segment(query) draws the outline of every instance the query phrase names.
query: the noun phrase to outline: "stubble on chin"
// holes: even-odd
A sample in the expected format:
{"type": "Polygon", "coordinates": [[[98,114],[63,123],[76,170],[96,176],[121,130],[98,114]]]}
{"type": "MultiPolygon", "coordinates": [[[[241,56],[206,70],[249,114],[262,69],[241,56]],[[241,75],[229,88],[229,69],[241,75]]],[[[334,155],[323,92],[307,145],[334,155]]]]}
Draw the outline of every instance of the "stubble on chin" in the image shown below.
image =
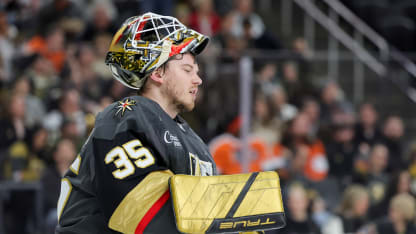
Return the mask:
{"type": "Polygon", "coordinates": [[[180,113],[189,112],[193,110],[195,106],[195,104],[193,103],[186,104],[182,102],[178,102],[180,101],[176,102],[176,106],[179,114],[180,113]]]}
{"type": "Polygon", "coordinates": [[[178,113],[180,113],[189,112],[193,110],[195,106],[195,103],[186,103],[186,102],[181,100],[181,97],[185,96],[174,92],[170,92],[171,101],[171,105],[175,107],[178,113]]]}
{"type": "Polygon", "coordinates": [[[195,106],[195,101],[189,102],[188,104],[185,100],[181,100],[187,98],[187,94],[186,92],[182,92],[177,89],[177,84],[169,82],[168,83],[163,93],[171,99],[171,105],[175,107],[179,114],[180,113],[189,112],[193,110],[195,106]]]}

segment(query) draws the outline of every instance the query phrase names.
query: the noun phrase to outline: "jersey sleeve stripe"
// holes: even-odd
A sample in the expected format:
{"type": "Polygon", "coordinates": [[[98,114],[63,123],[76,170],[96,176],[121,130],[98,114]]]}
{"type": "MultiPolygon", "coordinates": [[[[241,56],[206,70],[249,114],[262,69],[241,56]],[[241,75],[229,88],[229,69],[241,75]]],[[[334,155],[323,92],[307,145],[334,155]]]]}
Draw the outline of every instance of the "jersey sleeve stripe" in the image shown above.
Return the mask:
{"type": "Polygon", "coordinates": [[[159,199],[148,211],[141,220],[137,227],[136,226],[135,234],[142,234],[147,226],[153,218],[159,211],[168,200],[170,197],[170,193],[168,189],[159,199]]]}
{"type": "Polygon", "coordinates": [[[152,210],[154,205],[158,203],[169,189],[168,184],[168,180],[173,174],[169,169],[164,171],[156,171],[149,174],[135,187],[126,195],[117,207],[110,218],[108,225],[111,229],[124,233],[135,233],[136,229],[143,218],[148,214],[152,210]]]}
{"type": "Polygon", "coordinates": [[[80,155],[79,154],[69,168],[76,176],[77,174],[78,176],[80,167],[81,163],[81,159],[82,160],[80,155]]]}

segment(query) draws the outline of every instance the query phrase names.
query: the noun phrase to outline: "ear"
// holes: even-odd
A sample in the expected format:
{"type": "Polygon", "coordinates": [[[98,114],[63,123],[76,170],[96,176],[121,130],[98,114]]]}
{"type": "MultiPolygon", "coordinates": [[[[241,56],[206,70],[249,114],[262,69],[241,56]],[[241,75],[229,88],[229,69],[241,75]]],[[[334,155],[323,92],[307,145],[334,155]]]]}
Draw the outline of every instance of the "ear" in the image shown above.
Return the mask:
{"type": "Polygon", "coordinates": [[[162,71],[162,67],[160,67],[156,69],[150,74],[149,78],[155,82],[161,84],[162,84],[164,80],[164,73],[162,71]]]}

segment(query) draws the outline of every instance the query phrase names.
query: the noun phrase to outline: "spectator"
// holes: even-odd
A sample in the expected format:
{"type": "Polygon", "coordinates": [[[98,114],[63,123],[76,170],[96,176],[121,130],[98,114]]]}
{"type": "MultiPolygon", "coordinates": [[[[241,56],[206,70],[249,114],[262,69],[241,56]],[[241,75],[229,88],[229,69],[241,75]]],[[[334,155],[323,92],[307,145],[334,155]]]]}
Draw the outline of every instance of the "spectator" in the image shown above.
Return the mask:
{"type": "Polygon", "coordinates": [[[324,199],[320,197],[315,197],[317,198],[313,199],[312,206],[312,218],[314,221],[320,228],[322,234],[342,234],[344,233],[342,224],[342,220],[337,216],[331,212],[327,210],[326,206],[325,201],[324,199]]]}
{"type": "MultiPolygon", "coordinates": [[[[242,142],[234,136],[228,133],[224,133],[212,139],[209,145],[210,151],[217,165],[218,171],[222,174],[232,174],[245,173],[242,155],[242,142]]],[[[248,171],[252,172],[266,170],[264,169],[273,170],[273,165],[266,165],[267,161],[265,160],[270,160],[273,156],[278,157],[280,157],[283,150],[279,149],[274,150],[274,156],[269,155],[269,146],[261,139],[253,137],[248,140],[248,150],[250,151],[249,158],[246,159],[248,171]]]]}
{"type": "Polygon", "coordinates": [[[53,140],[59,139],[60,131],[62,125],[66,119],[69,119],[76,122],[77,131],[80,137],[85,136],[86,131],[85,114],[80,106],[80,96],[79,92],[75,89],[69,89],[64,92],[59,102],[59,109],[49,112],[44,119],[43,123],[45,127],[49,132],[53,140]]]}
{"type": "Polygon", "coordinates": [[[38,14],[38,32],[42,32],[46,28],[52,23],[58,23],[62,20],[67,19],[82,19],[82,11],[73,1],[69,0],[52,0],[43,6],[40,10],[38,14]]]}
{"type": "Polygon", "coordinates": [[[344,192],[342,200],[339,207],[338,211],[343,223],[343,228],[345,233],[355,233],[361,229],[368,221],[367,216],[369,205],[369,196],[368,192],[366,188],[360,185],[356,185],[352,184],[344,192]]]}
{"type": "Polygon", "coordinates": [[[104,34],[106,33],[102,34],[98,34],[93,40],[93,47],[94,53],[96,57],[92,65],[95,73],[97,74],[106,81],[110,81],[112,76],[111,70],[101,61],[105,61],[107,50],[110,44],[112,39],[110,34],[104,34]]]}
{"type": "Polygon", "coordinates": [[[38,16],[40,9],[47,3],[44,1],[8,1],[11,5],[15,5],[12,7],[5,7],[2,9],[6,9],[7,14],[11,24],[15,25],[19,31],[19,35],[26,37],[26,36],[35,34],[39,23],[38,20],[38,16]]]}
{"type": "Polygon", "coordinates": [[[312,85],[306,80],[302,77],[299,76],[298,65],[292,61],[288,61],[283,64],[282,71],[282,78],[280,81],[281,85],[283,86],[287,93],[288,98],[288,102],[300,108],[302,104],[304,98],[312,95],[311,89],[312,85]]]}
{"type": "Polygon", "coordinates": [[[379,141],[381,137],[381,133],[378,124],[378,114],[373,104],[369,103],[370,102],[365,102],[360,106],[359,111],[359,121],[356,126],[356,130],[355,141],[359,148],[361,154],[368,155],[370,149],[372,145],[379,141]]]}
{"type": "Polygon", "coordinates": [[[73,43],[68,43],[67,47],[66,48],[66,55],[67,67],[65,68],[69,69],[65,72],[66,73],[61,75],[63,79],[59,81],[59,87],[57,88],[63,88],[61,87],[69,86],[74,88],[81,92],[84,83],[83,79],[83,75],[81,71],[80,64],[78,60],[80,55],[80,48],[83,44],[73,43]]]}
{"type": "Polygon", "coordinates": [[[320,230],[319,228],[310,217],[308,213],[309,199],[306,191],[304,187],[298,184],[293,184],[288,188],[287,205],[287,213],[286,220],[287,224],[284,228],[275,232],[281,234],[306,234],[310,233],[319,234],[320,230]]]}
{"type": "Polygon", "coordinates": [[[273,105],[270,98],[264,95],[258,94],[255,99],[253,108],[254,112],[252,124],[252,135],[260,138],[264,141],[270,146],[278,142],[280,142],[281,138],[282,130],[282,124],[281,120],[277,118],[276,110],[273,105]]]}
{"type": "MultiPolygon", "coordinates": [[[[217,168],[221,174],[235,174],[244,172],[242,153],[243,148],[242,143],[236,136],[237,136],[241,127],[241,120],[238,116],[228,127],[228,132],[214,137],[209,144],[210,151],[217,165],[217,168]]],[[[278,142],[272,142],[257,136],[249,136],[248,141],[249,158],[246,161],[249,172],[260,171],[265,171],[282,169],[283,173],[279,176],[287,177],[286,167],[290,152],[278,142]]]]}
{"type": "Polygon", "coordinates": [[[292,44],[292,48],[294,51],[296,53],[300,55],[305,59],[309,59],[312,55],[312,52],[307,42],[304,38],[300,37],[294,39],[292,44]]]}
{"type": "MultiPolygon", "coordinates": [[[[9,113],[4,119],[0,121],[0,137],[1,141],[0,146],[0,159],[1,173],[0,178],[10,180],[17,182],[30,182],[37,181],[44,167],[44,163],[30,152],[30,148],[28,143],[30,135],[30,131],[25,124],[24,120],[26,111],[25,106],[25,97],[17,93],[15,93],[10,96],[8,103],[8,109],[9,113]]],[[[6,222],[4,227],[7,233],[16,234],[20,234],[33,233],[29,226],[29,221],[33,214],[33,199],[27,199],[35,196],[33,191],[13,191],[10,196],[10,199],[5,201],[5,212],[6,222]]]]}
{"type": "Polygon", "coordinates": [[[232,35],[240,39],[244,37],[244,19],[247,19],[250,25],[250,30],[249,34],[255,39],[260,37],[264,33],[265,27],[263,21],[260,16],[253,11],[253,7],[252,0],[241,0],[239,1],[235,1],[236,6],[235,7],[235,12],[233,15],[233,24],[231,30],[232,35]]]}
{"type": "Polygon", "coordinates": [[[277,77],[277,68],[276,64],[270,62],[261,67],[260,71],[256,74],[256,78],[255,82],[257,86],[259,86],[261,92],[265,93],[266,94],[270,94],[273,89],[273,84],[277,82],[278,78],[277,77]]]}
{"type": "Polygon", "coordinates": [[[287,131],[284,135],[282,141],[283,145],[293,152],[293,158],[290,166],[293,178],[303,178],[311,182],[318,182],[324,180],[327,176],[329,168],[323,143],[315,136],[311,136],[311,123],[309,117],[303,113],[297,115],[289,124],[287,131]]]}
{"type": "Polygon", "coordinates": [[[0,58],[1,62],[0,71],[0,83],[4,83],[10,81],[12,78],[12,61],[15,55],[16,51],[13,41],[17,35],[17,29],[12,25],[8,21],[6,12],[0,10],[0,58]]]}
{"type": "Polygon", "coordinates": [[[271,87],[271,89],[270,94],[275,108],[279,111],[278,112],[277,114],[279,119],[280,119],[286,123],[287,122],[294,118],[297,114],[298,113],[298,109],[293,105],[288,103],[287,101],[287,97],[286,92],[280,85],[275,85],[271,87]]]}
{"type": "Polygon", "coordinates": [[[354,116],[348,112],[340,111],[332,116],[333,122],[331,126],[330,124],[328,131],[329,135],[326,139],[326,146],[329,163],[330,172],[329,173],[336,178],[337,178],[343,187],[351,183],[352,175],[354,171],[354,163],[357,158],[358,154],[358,150],[354,142],[354,116]]]}
{"type": "MultiPolygon", "coordinates": [[[[38,181],[45,166],[41,160],[31,153],[28,145],[25,141],[19,140],[16,138],[14,142],[11,142],[7,150],[7,160],[0,170],[1,174],[3,174],[0,178],[4,175],[4,179],[11,181],[28,183],[38,181]]],[[[6,222],[4,223],[5,233],[16,234],[26,234],[35,232],[30,224],[33,219],[34,211],[33,207],[34,203],[34,190],[15,190],[10,192],[10,197],[5,199],[2,196],[4,207],[4,215],[6,222]]],[[[19,101],[14,101],[13,103],[18,104],[19,102],[23,105],[23,98],[19,101]]],[[[5,133],[15,134],[9,131],[5,133]]]]}
{"type": "Polygon", "coordinates": [[[76,156],[77,149],[72,141],[68,139],[61,139],[57,144],[55,149],[53,153],[53,158],[54,164],[46,169],[42,176],[41,181],[44,191],[44,209],[46,216],[46,228],[48,233],[53,233],[57,224],[56,208],[59,196],[60,189],[61,179],[65,173],[70,167],[76,156]]]}
{"type": "Polygon", "coordinates": [[[189,4],[183,3],[178,3],[176,7],[174,16],[183,24],[188,27],[190,27],[191,10],[191,6],[189,4]]]}
{"type": "Polygon", "coordinates": [[[208,36],[213,36],[219,31],[220,27],[220,20],[219,16],[215,13],[213,4],[213,0],[195,0],[195,6],[196,10],[190,15],[189,23],[191,28],[208,36]]]}
{"type": "Polygon", "coordinates": [[[379,207],[383,201],[385,197],[387,188],[390,178],[389,174],[385,172],[388,164],[388,156],[389,158],[388,150],[385,145],[379,144],[375,144],[372,148],[370,152],[370,156],[368,162],[368,169],[360,174],[355,178],[355,182],[359,182],[368,188],[371,202],[370,213],[369,212],[370,218],[379,217],[379,207]]]}
{"type": "Polygon", "coordinates": [[[232,10],[235,4],[235,0],[214,0],[215,4],[215,8],[218,13],[220,16],[224,16],[224,15],[232,10]]]}
{"type": "Polygon", "coordinates": [[[81,81],[80,87],[81,95],[86,99],[86,103],[90,103],[93,102],[97,103],[103,92],[104,81],[94,69],[94,64],[97,59],[93,47],[89,44],[85,43],[80,45],[78,49],[77,54],[76,60],[78,63],[78,69],[82,76],[81,81]]]}
{"type": "Polygon", "coordinates": [[[46,104],[53,97],[52,92],[53,88],[59,85],[60,81],[55,69],[50,61],[44,57],[37,54],[34,54],[28,58],[30,64],[26,70],[25,75],[30,78],[33,85],[33,94],[38,97],[46,104]]]}
{"type": "Polygon", "coordinates": [[[221,57],[220,58],[222,62],[227,63],[231,63],[235,62],[238,58],[240,54],[246,47],[246,43],[243,39],[233,35],[231,31],[233,26],[235,25],[235,12],[231,11],[222,17],[220,30],[217,35],[213,37],[213,47],[215,47],[221,57]]]}
{"type": "Polygon", "coordinates": [[[35,155],[30,152],[29,145],[25,142],[21,141],[17,141],[10,145],[8,152],[8,158],[6,162],[2,171],[5,179],[12,180],[18,182],[31,182],[39,180],[40,176],[45,167],[45,163],[41,160],[35,155]]]}
{"type": "Polygon", "coordinates": [[[4,117],[4,118],[0,120],[0,128],[1,126],[0,135],[0,152],[4,152],[10,146],[15,142],[20,141],[25,141],[27,138],[29,130],[25,124],[25,115],[26,111],[25,104],[25,97],[19,94],[13,94],[8,101],[7,105],[8,115],[4,117]]]}
{"type": "Polygon", "coordinates": [[[411,234],[416,233],[416,229],[414,221],[416,206],[414,197],[408,194],[404,193],[394,196],[391,201],[389,208],[388,217],[380,221],[376,222],[376,228],[377,234],[411,234]]]}
{"type": "MultiPolygon", "coordinates": [[[[9,198],[5,197],[2,199],[4,210],[4,225],[5,233],[12,234],[26,234],[33,233],[33,228],[31,232],[29,223],[32,218],[33,220],[34,210],[34,200],[32,199],[35,195],[33,190],[16,190],[14,191],[10,191],[9,198]]],[[[17,183],[22,182],[31,182],[39,178],[40,171],[30,170],[29,164],[30,160],[30,153],[27,146],[24,142],[18,141],[20,142],[14,142],[9,148],[9,157],[5,166],[1,172],[5,174],[5,179],[9,181],[13,181],[17,183]]]]}
{"type": "Polygon", "coordinates": [[[10,98],[9,105],[9,114],[7,117],[0,121],[0,128],[1,126],[0,135],[1,139],[0,146],[0,161],[6,160],[1,171],[0,169],[1,174],[7,179],[11,179],[17,181],[33,181],[39,179],[39,173],[44,167],[43,162],[30,151],[30,146],[32,129],[27,127],[25,123],[26,108],[25,103],[25,97],[18,93],[14,93],[10,98]]]}
{"type": "MultiPolygon", "coordinates": [[[[307,42],[304,38],[300,37],[299,38],[295,38],[292,43],[292,50],[293,50],[296,63],[299,65],[299,72],[300,76],[307,80],[311,77],[311,75],[313,72],[311,64],[311,59],[313,55],[312,49],[309,46],[307,42]]],[[[315,93],[312,95],[316,95],[315,93]]]]}
{"type": "MultiPolygon", "coordinates": [[[[101,34],[108,34],[113,35],[117,31],[117,27],[115,24],[115,20],[118,14],[117,10],[112,1],[104,0],[99,1],[95,0],[89,5],[88,12],[88,22],[83,33],[82,39],[91,42],[96,37],[101,34]]],[[[106,49],[109,47],[107,45],[106,49]]]]}
{"type": "Polygon", "coordinates": [[[29,142],[30,150],[33,156],[41,160],[47,164],[49,164],[52,162],[52,158],[50,156],[49,146],[48,139],[48,133],[46,129],[38,125],[35,126],[35,127],[31,129],[31,132],[29,142]]]}
{"type": "Polygon", "coordinates": [[[389,159],[389,152],[386,146],[381,144],[377,144],[372,147],[370,154],[368,173],[368,177],[365,184],[370,188],[371,196],[372,194],[372,199],[378,202],[383,198],[384,192],[389,180],[389,177],[386,173],[386,169],[388,164],[389,159]],[[381,183],[382,188],[373,188],[374,186],[378,187],[379,186],[372,183],[381,183]],[[377,191],[371,191],[373,190],[379,190],[377,191]]]}
{"type": "MultiPolygon", "coordinates": [[[[414,196],[413,192],[411,190],[411,178],[410,174],[407,170],[403,170],[399,172],[398,180],[395,181],[398,183],[395,183],[397,187],[397,193],[408,193],[414,196]]],[[[393,181],[392,183],[394,183],[393,181]]]]}
{"type": "Polygon", "coordinates": [[[243,30],[244,40],[246,40],[248,44],[247,48],[252,49],[271,50],[273,51],[278,50],[282,48],[281,44],[278,38],[277,38],[270,32],[265,29],[259,36],[253,34],[255,30],[252,29],[253,25],[252,27],[251,21],[249,17],[245,17],[247,18],[243,18],[243,30]]]}
{"type": "Polygon", "coordinates": [[[84,138],[82,138],[80,133],[79,132],[76,121],[73,119],[69,118],[65,118],[61,126],[60,131],[60,138],[67,139],[71,140],[76,146],[77,150],[81,148],[80,147],[84,138]]]}
{"type": "Polygon", "coordinates": [[[100,109],[97,111],[102,111],[103,109],[115,101],[110,97],[108,96],[103,96],[100,100],[100,109]]]}
{"type": "Polygon", "coordinates": [[[22,96],[25,97],[25,122],[26,126],[30,128],[41,123],[46,113],[44,104],[41,99],[33,95],[32,89],[32,85],[27,77],[24,76],[19,78],[15,81],[14,88],[13,92],[22,96]]]}
{"type": "Polygon", "coordinates": [[[389,151],[389,160],[387,169],[389,172],[393,172],[401,170],[405,168],[406,163],[406,159],[404,158],[403,145],[404,126],[403,121],[399,116],[388,116],[383,125],[381,140],[387,147],[389,151]]]}
{"type": "MultiPolygon", "coordinates": [[[[45,58],[50,62],[57,73],[61,72],[65,64],[66,56],[64,48],[65,42],[65,35],[63,30],[56,25],[51,25],[48,29],[44,37],[38,35],[33,37],[28,42],[25,47],[25,53],[29,55],[37,53],[45,58]]],[[[62,0],[60,1],[66,1],[62,0]]]]}
{"type": "Polygon", "coordinates": [[[109,90],[108,94],[107,95],[114,100],[120,100],[126,95],[128,95],[125,93],[129,92],[129,90],[119,82],[112,80],[111,82],[110,80],[109,87],[104,90],[109,90]]]}
{"type": "MultiPolygon", "coordinates": [[[[187,12],[189,17],[185,21],[189,26],[189,27],[206,35],[213,37],[220,31],[221,25],[221,20],[214,9],[214,5],[213,0],[193,0],[195,7],[192,13],[189,14],[185,6],[178,9],[177,13],[182,14],[182,17],[186,17],[187,12]],[[178,11],[181,9],[183,11],[178,11]]],[[[217,46],[213,46],[209,43],[204,54],[199,57],[200,62],[204,63],[206,81],[215,79],[218,77],[217,72],[217,68],[216,61],[217,57],[220,52],[217,46]]]]}
{"type": "Polygon", "coordinates": [[[232,36],[231,31],[232,26],[233,28],[234,22],[234,18],[235,12],[229,12],[221,18],[220,24],[220,28],[218,32],[213,38],[213,43],[217,45],[218,48],[225,49],[230,47],[228,46],[227,45],[227,40],[230,38],[237,38],[234,36],[232,36]]]}
{"type": "Polygon", "coordinates": [[[319,120],[320,112],[320,107],[318,101],[311,97],[306,97],[302,102],[301,109],[300,111],[308,116],[311,122],[311,133],[309,134],[317,136],[318,135],[318,131],[320,128],[320,118],[319,120]]]}
{"type": "Polygon", "coordinates": [[[322,123],[331,123],[332,117],[333,114],[338,111],[343,110],[352,109],[351,104],[347,101],[346,101],[342,90],[339,86],[335,81],[330,81],[326,83],[321,91],[321,113],[320,118],[322,123]]]}
{"type": "Polygon", "coordinates": [[[375,214],[374,218],[379,218],[388,213],[389,205],[392,198],[396,195],[405,193],[414,196],[414,195],[411,190],[411,178],[410,174],[407,170],[403,170],[394,174],[393,174],[386,189],[385,196],[384,194],[384,199],[381,201],[377,207],[374,207],[374,212],[371,213],[375,214]]]}

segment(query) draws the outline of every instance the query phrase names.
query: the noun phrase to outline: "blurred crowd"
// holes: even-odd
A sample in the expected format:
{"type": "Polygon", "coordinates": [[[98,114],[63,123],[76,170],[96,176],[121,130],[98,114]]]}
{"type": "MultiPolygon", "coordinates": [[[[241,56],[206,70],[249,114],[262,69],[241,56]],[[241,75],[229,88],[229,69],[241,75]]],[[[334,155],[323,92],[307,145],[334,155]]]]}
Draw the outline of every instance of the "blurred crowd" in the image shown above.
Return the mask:
{"type": "Polygon", "coordinates": [[[368,100],[357,106],[351,103],[341,87],[332,79],[314,81],[311,77],[313,70],[309,62],[312,52],[303,38],[295,38],[284,44],[256,11],[256,2],[249,0],[76,0],[5,0],[0,3],[0,182],[37,183],[42,184],[44,223],[40,232],[34,220],[34,200],[32,191],[11,191],[8,197],[0,190],[0,200],[3,204],[3,220],[5,233],[52,233],[56,222],[56,205],[60,188],[60,179],[74,159],[83,143],[94,126],[95,115],[109,104],[135,93],[114,80],[104,61],[109,44],[119,25],[128,17],[149,11],[174,16],[188,26],[210,36],[212,40],[207,50],[199,59],[204,81],[195,111],[183,116],[208,144],[221,174],[243,173],[242,144],[239,138],[242,120],[239,115],[238,62],[242,55],[254,51],[284,51],[284,59],[274,60],[259,59],[254,61],[254,69],[251,132],[248,143],[249,155],[249,171],[274,170],[279,172],[287,219],[287,227],[274,233],[366,233],[370,234],[415,233],[416,157],[416,144],[405,138],[405,127],[401,117],[397,115],[379,116],[381,105],[374,100],[368,100]]]}

